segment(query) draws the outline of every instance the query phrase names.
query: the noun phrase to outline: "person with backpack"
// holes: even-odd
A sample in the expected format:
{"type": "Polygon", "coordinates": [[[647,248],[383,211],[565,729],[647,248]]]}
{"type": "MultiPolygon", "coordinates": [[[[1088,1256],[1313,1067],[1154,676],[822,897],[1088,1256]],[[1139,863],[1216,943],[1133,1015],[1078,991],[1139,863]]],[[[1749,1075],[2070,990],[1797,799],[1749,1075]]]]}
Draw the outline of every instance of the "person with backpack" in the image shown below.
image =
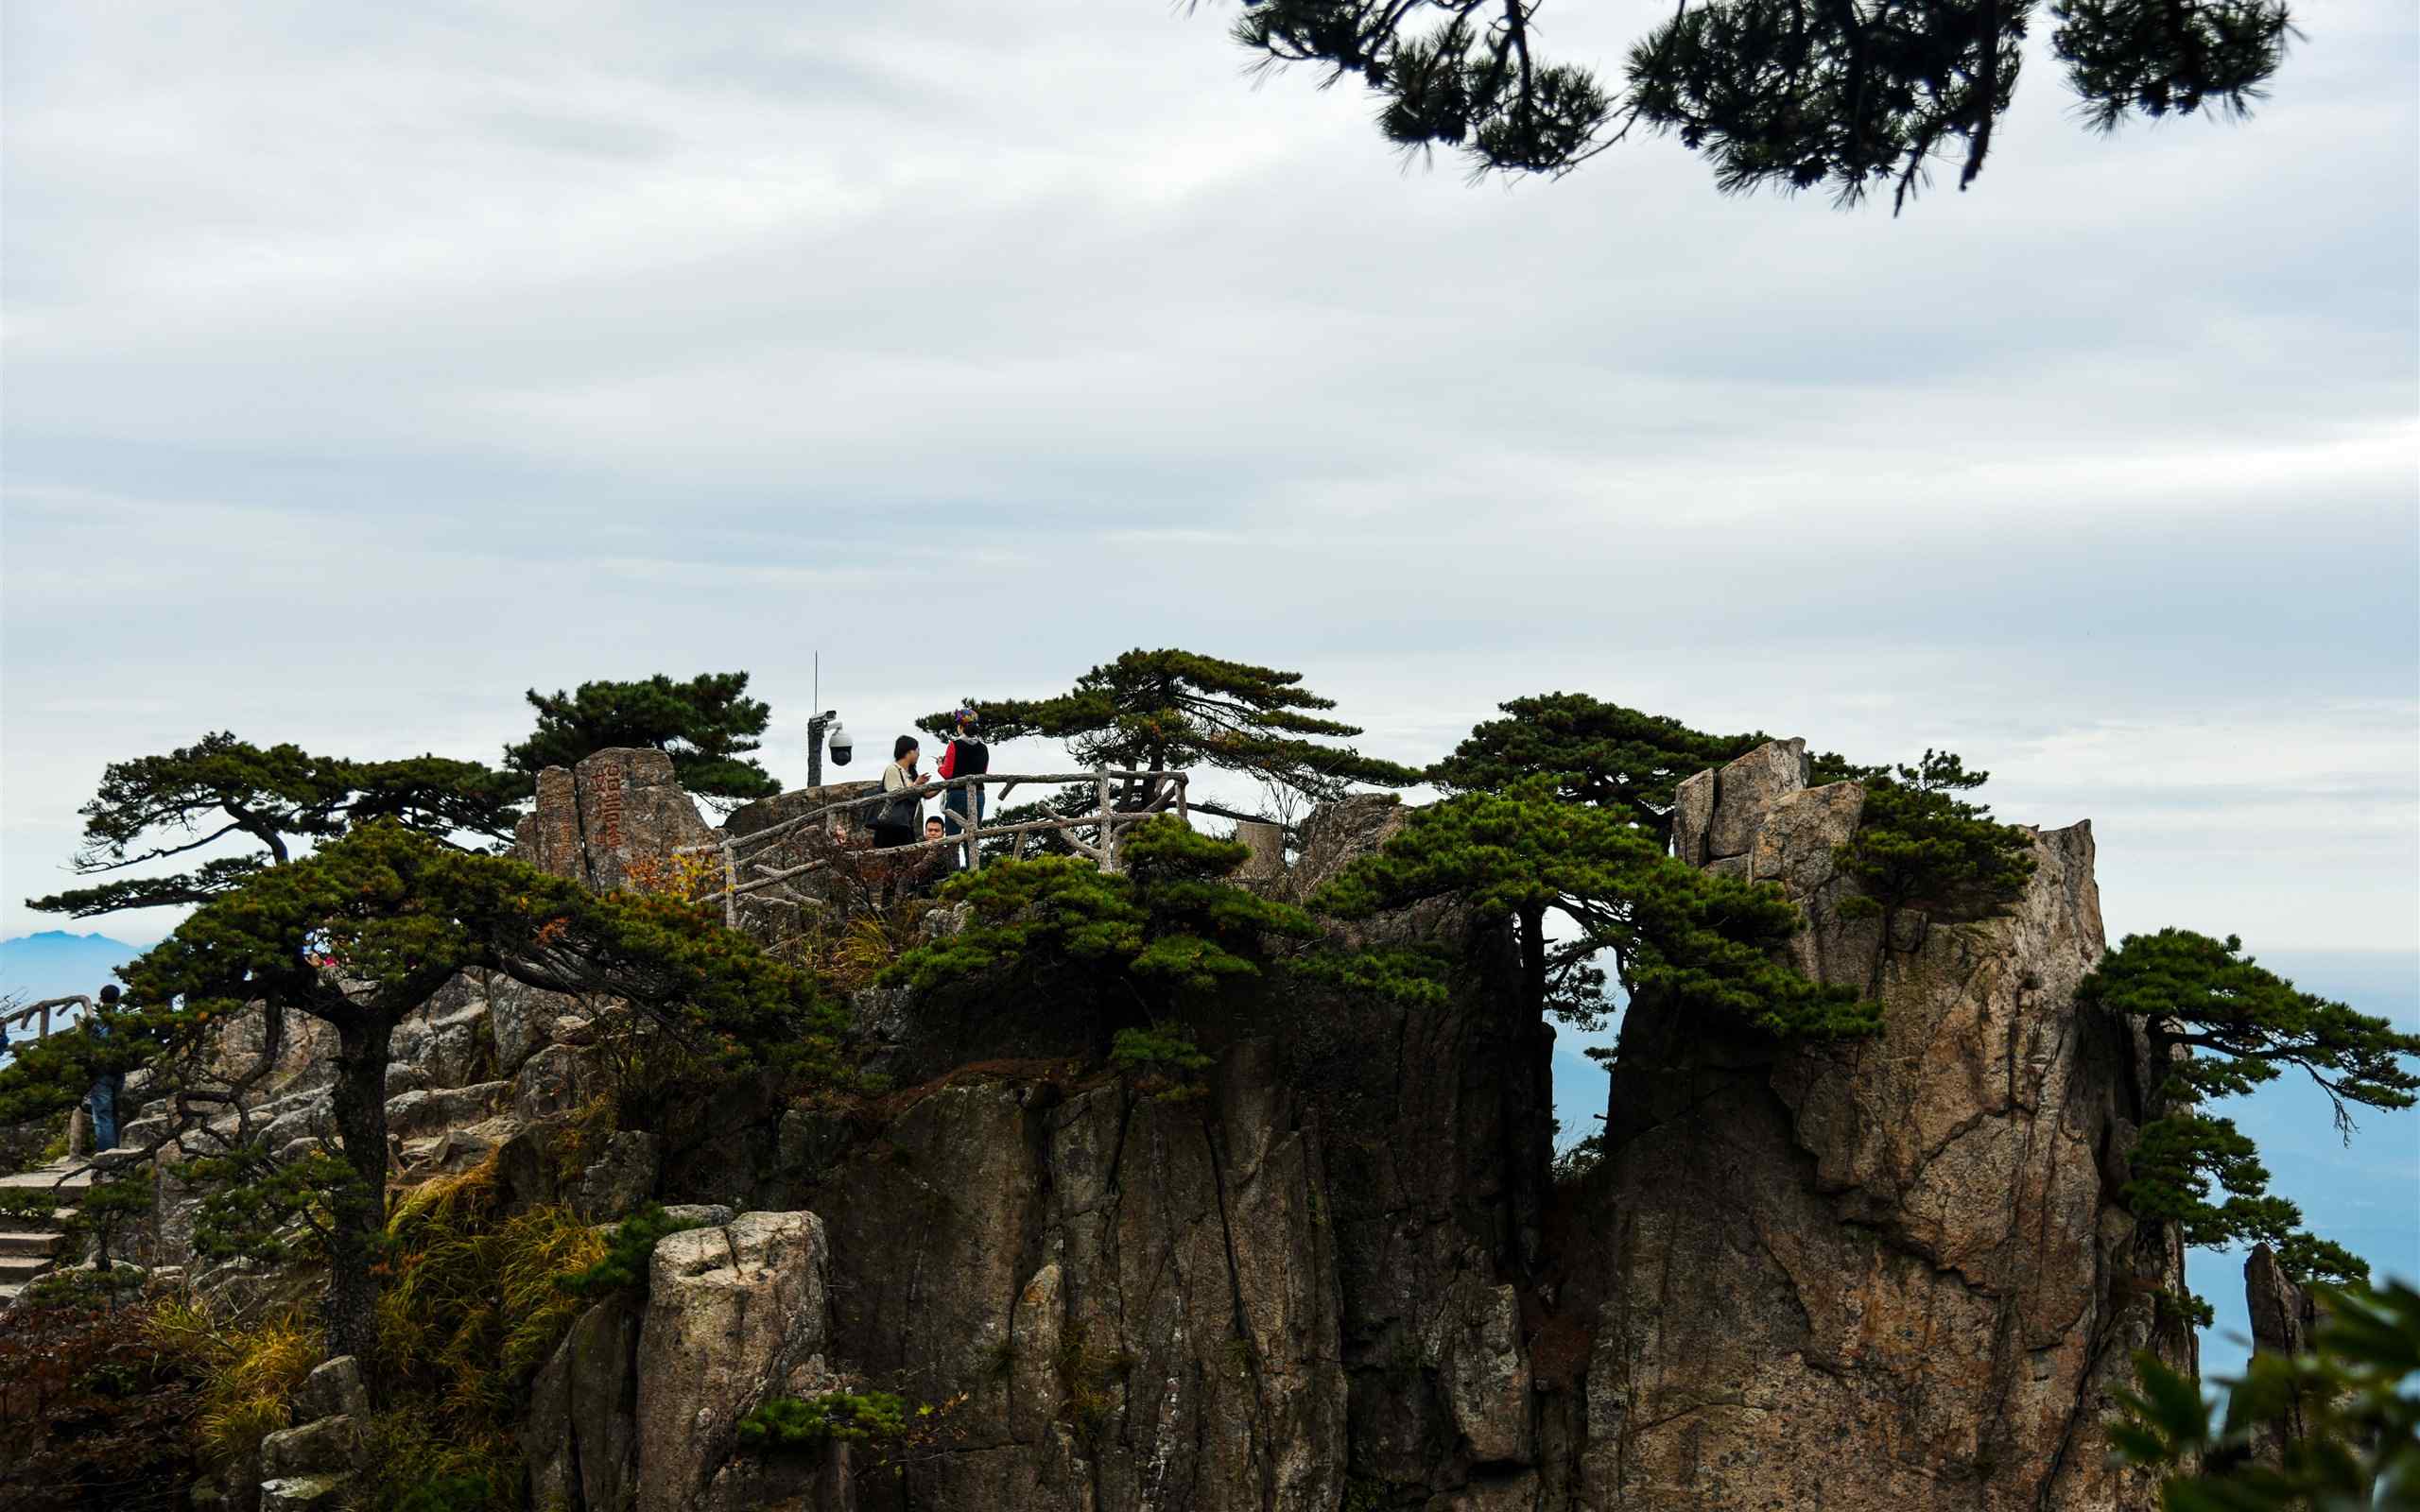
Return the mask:
{"type": "MultiPolygon", "coordinates": [[[[970,700],[960,705],[955,715],[955,730],[944,748],[937,767],[938,776],[944,781],[988,774],[988,747],[974,734],[978,719],[970,700]]],[[[981,783],[947,790],[942,803],[945,834],[961,835],[982,822],[985,801],[981,783]]]]}
{"type": "Polygon", "coordinates": [[[920,754],[919,743],[911,736],[903,734],[895,740],[893,760],[882,770],[881,790],[885,800],[874,807],[872,824],[874,849],[890,849],[912,843],[921,825],[924,781],[916,769],[920,754]]]}
{"type": "MultiPolygon", "coordinates": [[[[86,1107],[94,1133],[94,1147],[96,1152],[115,1148],[121,1134],[120,1112],[126,1076],[124,1071],[111,1070],[101,1073],[86,1095],[86,1107]]],[[[121,997],[120,989],[113,984],[102,987],[99,992],[99,1012],[86,1018],[89,1032],[96,1039],[108,1039],[111,1031],[99,1013],[114,1013],[121,997]]]]}

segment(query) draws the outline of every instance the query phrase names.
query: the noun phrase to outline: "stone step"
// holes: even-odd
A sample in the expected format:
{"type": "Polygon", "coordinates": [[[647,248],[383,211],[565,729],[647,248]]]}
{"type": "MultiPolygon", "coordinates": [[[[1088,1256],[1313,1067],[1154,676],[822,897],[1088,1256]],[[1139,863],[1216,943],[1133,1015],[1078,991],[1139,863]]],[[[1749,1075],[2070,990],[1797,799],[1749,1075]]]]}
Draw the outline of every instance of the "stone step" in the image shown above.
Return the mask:
{"type": "Polygon", "coordinates": [[[52,1262],[49,1256],[0,1256],[0,1285],[21,1286],[50,1268],[52,1262]]]}
{"type": "Polygon", "coordinates": [[[54,1258],[63,1235],[54,1231],[26,1230],[0,1230],[0,1257],[12,1258],[24,1257],[48,1260],[54,1258]]]}
{"type": "Polygon", "coordinates": [[[61,1183],[60,1179],[62,1174],[74,1168],[63,1161],[35,1170],[0,1176],[0,1189],[23,1189],[47,1187],[57,1184],[63,1197],[79,1193],[91,1184],[92,1171],[80,1171],[61,1183]]]}

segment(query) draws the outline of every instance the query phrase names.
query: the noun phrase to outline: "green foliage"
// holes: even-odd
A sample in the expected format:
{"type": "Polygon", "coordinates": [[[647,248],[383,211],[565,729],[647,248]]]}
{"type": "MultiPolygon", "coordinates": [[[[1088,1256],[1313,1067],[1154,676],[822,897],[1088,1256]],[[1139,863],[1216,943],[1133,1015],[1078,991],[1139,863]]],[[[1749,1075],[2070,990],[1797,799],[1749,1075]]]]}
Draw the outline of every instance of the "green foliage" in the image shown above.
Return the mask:
{"type": "Polygon", "coordinates": [[[1455,963],[1441,945],[1421,946],[1372,946],[1357,950],[1316,951],[1294,957],[1288,962],[1288,974],[1296,979],[1353,996],[1373,997],[1408,1007],[1439,1005],[1448,1000],[1450,975],[1455,963]]]}
{"type": "Polygon", "coordinates": [[[2301,1215],[2294,1203],[2267,1194],[2268,1174],[2252,1141],[2238,1132],[2231,1121],[2186,1109],[2148,1121],[2130,1158],[2133,1177],[2121,1191],[2121,1198],[2137,1215],[2176,1225],[2187,1245],[2223,1248],[2240,1240],[2282,1245],[2301,1215]],[[2213,1187],[2226,1195],[2215,1202],[2213,1187]]]}
{"type": "MultiPolygon", "coordinates": [[[[1355,736],[1360,729],[1318,714],[1336,704],[1301,687],[1301,675],[1171,649],[1134,650],[1085,673],[1068,693],[1046,698],[985,700],[980,705],[985,738],[997,742],[1034,734],[1065,741],[1080,765],[1122,769],[1165,770],[1208,765],[1242,772],[1316,799],[1338,798],[1355,782],[1396,787],[1420,780],[1412,769],[1319,740],[1355,736]]],[[[925,717],[919,728],[939,732],[955,727],[955,710],[925,717]]]]}
{"type": "Polygon", "coordinates": [[[1918,904],[1956,918],[1976,919],[2000,914],[2021,894],[2034,868],[2033,839],[2026,831],[1991,819],[1989,808],[1956,796],[1983,784],[1989,773],[1966,771],[1957,754],[1927,749],[1917,766],[1900,765],[1891,776],[1877,773],[1866,779],[1864,806],[1856,833],[1835,852],[1841,870],[1865,890],[1842,901],[1842,917],[1892,917],[1901,908],[1918,904]]]}
{"type": "Polygon", "coordinates": [[[386,820],[442,841],[464,832],[498,842],[510,840],[518,806],[529,792],[527,781],[469,763],[430,756],[365,763],[315,755],[287,743],[264,748],[217,731],[190,747],[109,765],[95,798],[81,807],[86,828],[73,868],[81,875],[99,875],[169,859],[238,835],[261,847],[258,853],[214,858],[180,874],[118,880],[27,902],[29,907],[81,918],[128,908],[199,903],[231,891],[289,857],[292,846],[325,840],[359,825],[386,820]]]}
{"type": "Polygon", "coordinates": [[[1155,1025],[1145,1028],[1122,1028],[1115,1035],[1110,1061],[1141,1090],[1160,1100],[1184,1100],[1203,1092],[1198,1077],[1214,1064],[1213,1057],[1201,1052],[1193,1040],[1179,1029],[1155,1025]]]}
{"type": "Polygon", "coordinates": [[[525,696],[539,716],[532,736],[504,749],[508,766],[532,776],[546,766],[572,766],[598,750],[615,747],[649,747],[669,753],[679,783],[687,791],[712,799],[745,800],[777,795],[781,786],[748,752],[758,749],[770,714],[767,703],[746,697],[748,673],[703,674],[680,684],[662,673],[637,681],[594,681],[581,684],[576,693],[543,696],[531,689],[525,696]]]}
{"type": "Polygon", "coordinates": [[[2306,992],[2241,954],[2241,943],[2171,928],[2125,937],[2078,987],[2079,1002],[2140,1022],[2150,1042],[2151,1064],[2168,1069],[2131,1160],[2132,1177],[2120,1195],[2137,1213],[2177,1225],[2187,1244],[2215,1248],[2261,1242],[2275,1246],[2282,1265],[2297,1280],[2364,1280],[2367,1264],[2340,1246],[2302,1231],[2299,1206],[2268,1191],[2269,1174],[2251,1141],[2228,1119],[2205,1111],[2210,1101],[2247,1093],[2290,1068],[2300,1068],[2329,1095],[2341,1131],[2352,1131],[2348,1103],[2391,1109],[2412,1106],[2420,1082],[2407,1063],[2420,1053],[2420,1036],[2398,1033],[2389,1021],[2306,992]]]}
{"type": "Polygon", "coordinates": [[[1675,788],[1685,779],[1735,759],[1765,741],[1763,735],[1717,736],[1686,728],[1675,719],[1600,701],[1587,695],[1556,693],[1512,699],[1499,706],[1506,717],[1479,723],[1450,755],[1429,767],[1428,779],[1450,793],[1503,792],[1530,778],[1551,778],[1557,799],[1620,811],[1668,841],[1675,788]]]}
{"type": "Polygon", "coordinates": [[[1062,856],[1001,862],[955,877],[941,889],[944,902],[970,903],[974,915],[964,930],[907,951],[882,979],[925,992],[980,980],[987,989],[1158,1022],[1182,1021],[1223,993],[1259,979],[1269,966],[1271,937],[1313,938],[1319,927],[1301,910],[1235,885],[1226,879],[1250,854],[1244,845],[1201,834],[1169,815],[1133,826],[1120,850],[1127,870],[1106,874],[1086,861],[1062,856]]]}
{"type": "MultiPolygon", "coordinates": [[[[94,1249],[95,1263],[105,1267],[123,1253],[124,1235],[148,1216],[154,1206],[155,1189],[147,1172],[123,1170],[116,1174],[97,1173],[64,1215],[54,1220],[64,1236],[64,1246],[69,1253],[81,1253],[88,1247],[94,1249]]],[[[37,1201],[52,1201],[50,1194],[36,1189],[37,1201]]]]}
{"type": "Polygon", "coordinates": [[[147,1335],[159,1349],[181,1359],[201,1383],[200,1409],[195,1420],[196,1442],[205,1461],[221,1467],[233,1465],[257,1449],[263,1437],[291,1425],[292,1401],[321,1357],[310,1332],[291,1312],[246,1322],[229,1318],[198,1300],[179,1299],[161,1304],[147,1319],[147,1335]]]}
{"type": "MultiPolygon", "coordinates": [[[[552,1354],[582,1306],[562,1281],[593,1265],[606,1248],[599,1236],[567,1209],[550,1204],[511,1211],[491,1160],[466,1172],[433,1178],[400,1194],[385,1225],[381,1255],[388,1280],[377,1300],[377,1349],[399,1405],[443,1428],[450,1442],[472,1443],[505,1437],[525,1398],[527,1382],[552,1354]]],[[[424,1481],[458,1471],[441,1465],[414,1473],[424,1481]]]]}
{"type": "MultiPolygon", "coordinates": [[[[1591,70],[1537,56],[1531,6],[1487,0],[1246,0],[1234,35],[1270,65],[1315,63],[1328,80],[1357,75],[1380,100],[1380,133],[1409,152],[1446,147],[1461,152],[1475,172],[1566,173],[1643,124],[1708,157],[1722,190],[1830,188],[1844,206],[1889,182],[1901,205],[1942,156],[1960,158],[1962,189],[1978,176],[2016,85],[2034,0],[1883,0],[1807,6],[1799,0],[1685,0],[1630,50],[1623,102],[1591,70]]],[[[2291,27],[2286,0],[2051,0],[2052,49],[2091,124],[2107,130],[2131,115],[2245,114],[2281,64],[2291,27]]]]}
{"type": "Polygon", "coordinates": [[[671,1218],[659,1204],[648,1203],[619,1224],[606,1241],[604,1252],[584,1268],[558,1277],[555,1284],[571,1296],[592,1299],[617,1293],[644,1297],[648,1291],[652,1253],[660,1240],[671,1234],[706,1226],[702,1220],[671,1218]]]}
{"type": "Polygon", "coordinates": [[[348,1162],[320,1149],[282,1160],[258,1143],[178,1162],[172,1170],[178,1178],[202,1194],[194,1217],[193,1246],[198,1257],[219,1262],[245,1260],[267,1265],[324,1259],[335,1202],[344,1199],[364,1210],[375,1204],[377,1194],[361,1192],[358,1177],[348,1162]]]}
{"type": "Polygon", "coordinates": [[[356,1486],[352,1505],[361,1512],[520,1512],[526,1469],[513,1440],[500,1426],[468,1434],[458,1426],[429,1416],[416,1406],[372,1416],[361,1429],[368,1469],[356,1486]]]}
{"type": "Polygon", "coordinates": [[[2195,1055],[2171,1068],[2169,1100],[2190,1102],[2243,1093],[2292,1068],[2301,1070],[2330,1096],[2342,1128],[2350,1131],[2348,1103],[2391,1109],[2412,1106],[2420,1082],[2406,1062],[2420,1055],[2420,1036],[2396,1032],[2390,1021],[2304,991],[2242,954],[2239,936],[2220,940],[2187,930],[2168,928],[2152,935],[2128,936],[2079,987],[2079,1001],[2142,1022],[2159,1052],[2184,1045],[2195,1055]]]}
{"type": "Polygon", "coordinates": [[[2169,1512],[2328,1512],[2420,1506],[2420,1294],[2399,1281],[2381,1287],[2318,1288],[2322,1317],[2309,1355],[2255,1354],[2242,1377],[2228,1382],[2224,1418],[2218,1418],[2192,1380],[2146,1352],[2136,1355],[2137,1390],[2118,1392],[2122,1413],[2106,1427],[2118,1457],[2130,1464],[2165,1471],[2161,1504],[2169,1512]],[[2262,1439],[2282,1446],[2271,1463],[2256,1452],[2262,1439]]]}
{"type": "Polygon", "coordinates": [[[1452,897],[1482,917],[1514,919],[1522,931],[1526,986],[1533,1009],[1579,1016],[1595,1010],[1598,992],[1575,976],[1599,951],[1616,952],[1630,988],[1712,1019],[1734,1021],[1771,1034],[1827,1038],[1870,1033],[1878,1025],[1878,1009],[1849,989],[1817,984],[1778,960],[1777,953],[1799,924],[1799,912],[1777,886],[1699,871],[1665,854],[1662,846],[1619,812],[1561,800],[1550,779],[1532,778],[1504,793],[1470,792],[1409,813],[1402,829],[1375,854],[1354,861],[1313,899],[1316,907],[1350,919],[1435,898],[1452,897]],[[1548,912],[1562,913],[1577,929],[1577,937],[1548,949],[1542,931],[1548,912]]]}
{"type": "Polygon", "coordinates": [[[738,1433],[742,1447],[758,1452],[816,1448],[829,1443],[881,1444],[899,1440],[910,1431],[910,1409],[904,1399],[885,1391],[841,1391],[824,1393],[808,1399],[786,1396],[769,1398],[740,1419],[738,1433]]]}
{"type": "Polygon", "coordinates": [[[9,1062],[0,1068],[0,1124],[16,1124],[68,1117],[104,1074],[130,1072],[148,1062],[159,1051],[159,1042],[147,1021],[130,1010],[94,1007],[75,1030],[11,1043],[9,1062]]]}
{"type": "Polygon", "coordinates": [[[147,1274],[133,1265],[115,1264],[101,1268],[75,1266],[46,1272],[28,1282],[21,1300],[35,1307],[107,1307],[137,1296],[144,1288],[147,1274]]]}

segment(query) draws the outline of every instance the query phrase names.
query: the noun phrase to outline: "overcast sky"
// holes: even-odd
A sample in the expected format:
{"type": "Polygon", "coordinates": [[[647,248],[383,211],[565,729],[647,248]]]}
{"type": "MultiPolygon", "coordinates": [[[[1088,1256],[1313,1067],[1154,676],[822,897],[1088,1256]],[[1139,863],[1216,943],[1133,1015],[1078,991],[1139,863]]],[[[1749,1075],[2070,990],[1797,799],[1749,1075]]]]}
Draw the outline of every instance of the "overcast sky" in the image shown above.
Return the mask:
{"type": "MultiPolygon", "coordinates": [[[[2308,35],[2256,121],[2083,131],[2054,69],[2037,59],[1975,191],[1942,185],[1897,219],[1809,198],[1725,199],[1677,144],[1635,142],[1561,182],[1471,186],[1454,163],[1408,170],[1374,134],[1363,96],[1291,76],[1251,86],[1218,4],[889,0],[889,4],[111,7],[23,0],[5,9],[5,934],[60,926],[21,901],[54,888],[101,765],[221,730],[342,753],[493,756],[527,727],[525,686],[745,667],[776,710],[768,764],[801,782],[811,650],[865,750],[956,696],[1046,692],[1129,645],[1174,644],[1303,669],[1391,757],[1430,758],[1502,697],[1557,687],[1879,759],[1945,744],[1986,768],[2008,817],[2097,823],[2112,932],[2181,922],[2275,949],[2420,945],[2420,134],[2410,0],[2307,4],[2308,35]]],[[[1553,0],[1541,19],[1563,55],[1607,63],[1667,5],[1553,0]]],[[[84,924],[145,942],[169,919],[84,924]]]]}

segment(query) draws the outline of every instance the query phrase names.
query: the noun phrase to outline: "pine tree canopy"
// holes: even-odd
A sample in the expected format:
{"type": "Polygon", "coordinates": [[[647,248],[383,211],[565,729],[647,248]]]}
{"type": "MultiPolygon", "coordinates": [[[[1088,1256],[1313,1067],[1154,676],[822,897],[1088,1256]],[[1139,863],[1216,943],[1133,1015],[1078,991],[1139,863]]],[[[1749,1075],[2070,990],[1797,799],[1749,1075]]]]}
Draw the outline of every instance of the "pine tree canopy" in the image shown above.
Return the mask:
{"type": "Polygon", "coordinates": [[[2217,1247],[2268,1242],[2295,1278],[2360,1279],[2367,1265],[2334,1243],[2302,1232],[2299,1207],[2268,1192],[2269,1176],[2253,1143],[2230,1120],[2205,1111],[2207,1102],[2246,1092],[2298,1067],[2330,1096],[2341,1132],[2351,1133],[2348,1104],[2385,1108],[2411,1107],[2420,1085],[2409,1063],[2420,1055],[2420,1035],[2402,1034],[2385,1020],[2305,991],[2240,954],[2241,944],[2172,928],[2126,937],[2078,988],[2078,1002],[2139,1022],[2148,1036],[2152,1064],[2167,1072],[2135,1151],[2123,1198],[2138,1214],[2176,1224],[2187,1245],[2217,1247]]]}
{"type": "Polygon", "coordinates": [[[1428,780],[1450,793],[1502,791],[1530,777],[1552,779],[1555,795],[1564,800],[1623,811],[1668,843],[1675,789],[1679,782],[1709,767],[1719,767],[1765,741],[1764,735],[1718,736],[1691,729],[1668,716],[1651,714],[1579,694],[1554,693],[1512,699],[1498,706],[1506,717],[1481,722],[1450,754],[1428,768],[1428,780]]]}
{"type": "Polygon", "coordinates": [[[1453,898],[1482,917],[1510,918],[1519,928],[1529,1006],[1585,1022],[1605,1006],[1586,976],[1591,957],[1611,949],[1631,991],[1772,1034],[1825,1038],[1871,1033],[1878,1024],[1878,1009],[1848,988],[1817,984],[1782,962],[1777,955],[1800,922],[1800,913],[1777,886],[1701,871],[1667,855],[1662,845],[1620,812],[1564,800],[1552,778],[1531,778],[1504,792],[1467,792],[1409,813],[1402,828],[1376,853],[1355,860],[1312,900],[1315,907],[1349,919],[1437,898],[1453,898]],[[1544,931],[1549,913],[1568,920],[1573,936],[1549,943],[1544,931]]]}
{"type": "Polygon", "coordinates": [[[770,714],[768,704],[745,696],[749,673],[703,674],[679,684],[662,673],[638,681],[596,681],[580,684],[576,693],[544,696],[531,689],[525,696],[539,716],[530,738],[504,749],[510,768],[533,776],[546,766],[573,766],[596,751],[616,747],[648,747],[667,752],[683,789],[726,805],[779,794],[780,784],[746,753],[758,749],[770,714]]]}
{"type": "Polygon", "coordinates": [[[1134,826],[1120,841],[1121,873],[1103,872],[1092,862],[1063,855],[998,861],[951,879],[940,892],[943,902],[970,903],[974,917],[964,929],[908,951],[885,972],[885,980],[925,992],[977,980],[985,991],[1085,1006],[1117,1020],[1183,1023],[1221,992],[1259,978],[1270,964],[1272,940],[1315,937],[1320,928],[1304,911],[1241,887],[1226,880],[1251,853],[1243,844],[1202,834],[1172,816],[1158,816],[1134,826]]]}
{"type": "Polygon", "coordinates": [[[2107,131],[2134,115],[2247,114],[2281,64],[2293,26],[2283,0],[1689,0],[1632,46],[1620,92],[1584,67],[1550,60],[1540,48],[1539,0],[1244,0],[1234,36],[1268,66],[1313,63],[1328,81],[1356,76],[1380,98],[1379,131],[1406,151],[1457,150],[1475,172],[1565,174],[1642,125],[1706,156],[1722,191],[1828,189],[1845,206],[1888,184],[1898,208],[1927,180],[1934,161],[1956,159],[1962,190],[1979,175],[2017,84],[2024,43],[2039,10],[2052,20],[2051,47],[2089,125],[2107,131]]]}
{"type": "Polygon", "coordinates": [[[2035,867],[2033,837],[2024,830],[1994,820],[1988,807],[1958,796],[1984,784],[1989,773],[1967,771],[1957,754],[1927,749],[1918,765],[1861,772],[1866,797],[1857,833],[1836,851],[1843,873],[1861,885],[1864,893],[1842,901],[1842,917],[1892,917],[1901,908],[1920,904],[1951,918],[1977,919],[1996,916],[2020,896],[2035,867]]]}
{"type": "MultiPolygon", "coordinates": [[[[1065,741],[1079,765],[1116,769],[1172,770],[1205,765],[1242,772],[1319,801],[1340,797],[1355,782],[1399,787],[1421,780],[1416,770],[1322,741],[1350,738],[1361,729],[1320,714],[1336,703],[1301,687],[1302,675],[1170,649],[1134,650],[1085,673],[1068,693],[1038,699],[990,699],[977,703],[982,737],[993,742],[1036,735],[1065,741]]],[[[920,728],[938,733],[954,728],[954,711],[921,719],[920,728]]]]}
{"type": "Polygon", "coordinates": [[[2238,936],[2220,940],[2187,930],[2169,928],[2152,935],[2127,936],[2081,986],[2079,1000],[2143,1022],[2157,1050],[2182,1045],[2194,1053],[2169,1069],[2171,1101],[2194,1102],[2244,1093],[2290,1068],[2300,1069],[2330,1096],[2341,1125],[2350,1130],[2348,1103],[2387,1109],[2412,1107],[2420,1083],[2408,1062],[2420,1056],[2420,1035],[2401,1033],[2387,1020],[2304,991],[2242,954],[2238,936]]]}
{"type": "Polygon", "coordinates": [[[86,827],[73,867],[79,875],[101,875],[175,858],[233,837],[260,846],[258,853],[213,858],[179,874],[119,879],[27,902],[30,908],[84,918],[130,908],[199,903],[226,893],[290,856],[293,846],[327,839],[361,823],[385,818],[441,841],[460,833],[509,841],[527,781],[472,763],[429,756],[369,763],[315,755],[288,743],[263,748],[221,731],[168,754],[140,757],[108,765],[95,798],[81,808],[86,827]]]}

